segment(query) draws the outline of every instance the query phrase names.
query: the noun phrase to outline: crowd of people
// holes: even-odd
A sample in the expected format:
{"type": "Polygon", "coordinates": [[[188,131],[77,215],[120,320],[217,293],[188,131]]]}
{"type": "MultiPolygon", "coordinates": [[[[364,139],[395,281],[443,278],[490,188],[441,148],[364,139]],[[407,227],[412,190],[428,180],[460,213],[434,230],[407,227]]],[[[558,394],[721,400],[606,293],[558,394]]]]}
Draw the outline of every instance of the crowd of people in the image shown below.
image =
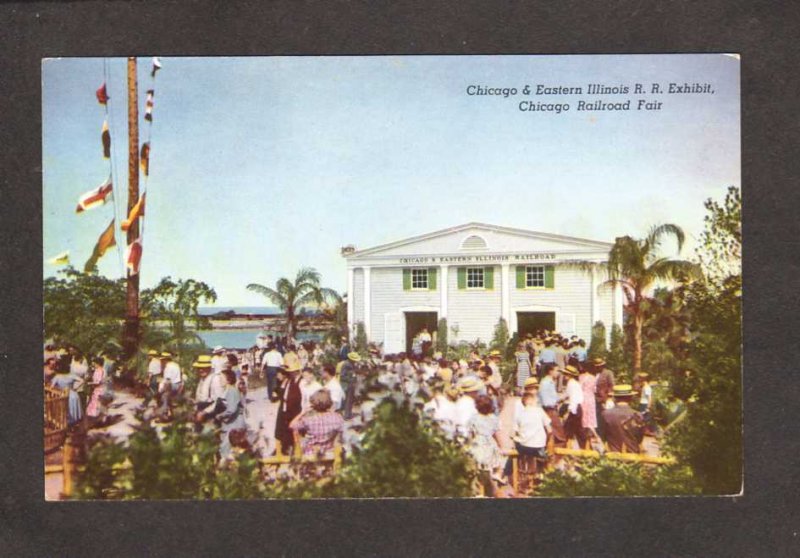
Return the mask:
{"type": "MultiPolygon", "coordinates": [[[[472,457],[491,492],[510,481],[511,467],[510,454],[517,452],[525,469],[536,474],[547,460],[558,460],[546,448],[568,446],[571,442],[582,448],[639,453],[654,398],[647,374],[639,374],[633,385],[616,385],[614,374],[602,358],[589,359],[585,341],[574,336],[567,340],[557,332],[542,331],[523,337],[509,361],[498,349],[482,353],[476,349],[463,357],[448,359],[433,350],[425,332],[421,332],[422,341],[409,353],[383,354],[379,347],[371,346],[364,352],[356,352],[344,336],[338,347],[261,335],[255,348],[241,355],[218,346],[209,354],[201,354],[191,365],[197,382],[193,393],[185,393],[186,377],[171,352],[150,350],[147,367],[148,405],[151,400],[158,420],[169,421],[176,398],[187,398],[194,407],[193,420],[197,429],[210,428],[219,433],[220,464],[233,458],[235,446],[253,449],[260,435],[274,439],[270,452],[291,455],[298,440],[302,454],[328,456],[337,443],[347,451],[358,445],[373,415],[374,401],[366,392],[378,385],[422,402],[421,411],[428,420],[422,422],[461,444],[472,457]],[[258,433],[247,423],[247,393],[252,374],[265,382],[265,396],[253,405],[277,406],[274,432],[258,433]],[[513,363],[513,369],[501,370],[503,361],[513,363]]],[[[54,387],[69,390],[69,421],[80,421],[83,413],[98,418],[109,400],[111,371],[102,356],[86,361],[75,348],[45,356],[45,381],[54,387]]]]}

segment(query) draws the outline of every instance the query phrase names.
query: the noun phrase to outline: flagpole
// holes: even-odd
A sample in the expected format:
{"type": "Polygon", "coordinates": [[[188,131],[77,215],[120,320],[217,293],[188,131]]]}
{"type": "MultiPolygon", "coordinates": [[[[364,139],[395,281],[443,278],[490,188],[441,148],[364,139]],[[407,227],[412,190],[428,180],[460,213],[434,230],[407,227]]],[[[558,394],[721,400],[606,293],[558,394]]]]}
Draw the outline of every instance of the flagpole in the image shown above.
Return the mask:
{"type": "MultiPolygon", "coordinates": [[[[128,202],[127,207],[128,215],[139,199],[139,154],[137,61],[135,57],[129,57],[127,63],[128,105],[129,152],[128,171],[128,202]]],[[[138,348],[139,336],[139,273],[131,274],[131,270],[127,268],[126,291],[126,314],[124,340],[124,354],[127,360],[134,356],[138,348]]],[[[127,245],[129,246],[139,238],[139,219],[134,219],[127,232],[127,245]]]]}

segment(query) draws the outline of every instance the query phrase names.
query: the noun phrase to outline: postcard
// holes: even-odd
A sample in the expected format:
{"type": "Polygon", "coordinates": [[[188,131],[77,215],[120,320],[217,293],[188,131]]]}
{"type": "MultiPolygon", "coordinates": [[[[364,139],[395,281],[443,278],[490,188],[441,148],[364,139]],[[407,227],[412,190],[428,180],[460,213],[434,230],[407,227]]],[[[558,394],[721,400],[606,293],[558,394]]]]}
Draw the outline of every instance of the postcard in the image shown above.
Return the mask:
{"type": "Polygon", "coordinates": [[[46,500],[170,500],[356,498],[537,498],[730,495],[742,494],[740,58],[737,54],[171,57],[46,59],[42,61],[44,489],[46,500]]]}

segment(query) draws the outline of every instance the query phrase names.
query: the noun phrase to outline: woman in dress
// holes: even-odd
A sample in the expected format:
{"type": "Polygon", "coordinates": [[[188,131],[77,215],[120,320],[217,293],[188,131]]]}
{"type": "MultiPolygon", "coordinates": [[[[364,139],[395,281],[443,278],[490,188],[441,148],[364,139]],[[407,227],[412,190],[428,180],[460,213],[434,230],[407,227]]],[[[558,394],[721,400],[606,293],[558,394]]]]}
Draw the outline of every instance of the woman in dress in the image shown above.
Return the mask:
{"type": "Polygon", "coordinates": [[[294,440],[293,433],[289,426],[293,419],[301,412],[302,406],[302,395],[299,384],[301,379],[298,364],[298,368],[286,369],[282,372],[286,379],[283,381],[279,390],[279,404],[276,421],[275,434],[275,439],[280,442],[282,453],[286,455],[290,455],[294,445],[294,440]]]}
{"type": "Polygon", "coordinates": [[[92,422],[98,422],[105,410],[101,399],[105,390],[105,378],[104,359],[101,357],[96,357],[91,360],[94,367],[90,384],[92,391],[89,402],[86,409],[86,413],[92,422]]]}
{"type": "Polygon", "coordinates": [[[493,495],[496,487],[492,481],[504,484],[501,474],[505,459],[502,454],[499,445],[500,436],[498,416],[494,414],[494,405],[492,399],[485,395],[479,395],[474,402],[478,413],[473,419],[470,427],[471,433],[471,439],[468,448],[478,467],[482,482],[487,489],[487,495],[493,495]],[[488,475],[491,480],[487,479],[488,475]]]}
{"type": "Polygon", "coordinates": [[[246,425],[244,417],[244,403],[240,392],[237,385],[237,380],[235,372],[230,369],[226,369],[222,372],[227,382],[223,397],[224,405],[224,410],[217,415],[221,430],[220,449],[220,457],[222,462],[232,458],[232,453],[233,445],[230,439],[231,431],[246,429],[246,425]]]}
{"type": "Polygon", "coordinates": [[[51,380],[51,386],[58,389],[68,390],[68,414],[67,412],[68,425],[71,427],[79,423],[83,417],[82,407],[80,398],[75,388],[77,377],[69,372],[70,360],[60,359],[56,366],[56,373],[51,380]]]}
{"type": "Polygon", "coordinates": [[[525,348],[524,343],[519,343],[516,351],[514,355],[517,363],[517,387],[521,389],[526,381],[530,376],[532,367],[530,358],[530,353],[525,348]]]}
{"type": "Polygon", "coordinates": [[[596,399],[595,401],[596,387],[596,377],[591,372],[589,367],[582,367],[582,371],[578,379],[583,392],[582,417],[581,419],[582,427],[590,433],[593,438],[598,439],[597,428],[596,399]]]}

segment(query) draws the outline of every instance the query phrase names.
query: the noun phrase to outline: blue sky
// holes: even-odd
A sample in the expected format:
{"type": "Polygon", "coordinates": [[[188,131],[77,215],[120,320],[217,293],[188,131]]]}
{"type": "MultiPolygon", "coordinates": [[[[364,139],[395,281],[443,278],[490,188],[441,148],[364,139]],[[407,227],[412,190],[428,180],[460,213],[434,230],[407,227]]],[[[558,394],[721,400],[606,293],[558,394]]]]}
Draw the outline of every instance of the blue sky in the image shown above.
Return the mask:
{"type": "MultiPolygon", "coordinates": [[[[265,299],[244,289],[249,282],[272,284],[281,276],[291,276],[302,266],[317,267],[325,285],[343,291],[346,284],[345,265],[338,248],[349,243],[362,248],[473,221],[608,241],[625,234],[643,235],[652,223],[673,222],[683,227],[691,238],[702,231],[703,199],[722,198],[728,185],[740,185],[739,62],[734,56],[714,55],[562,56],[467,56],[160,58],[164,67],[157,75],[141,282],[148,287],[164,276],[205,280],[218,290],[218,305],[261,305],[265,299]],[[575,96],[523,97],[467,96],[466,86],[518,87],[537,84],[574,86],[634,84],[711,82],[715,95],[660,95],[661,111],[577,112],[575,96]],[[570,103],[571,111],[562,114],[518,111],[519,100],[570,103]]],[[[110,172],[99,142],[104,113],[94,94],[108,68],[115,188],[121,218],[127,191],[126,59],[83,58],[43,60],[43,258],[68,250],[74,266],[81,268],[114,213],[112,204],[75,215],[78,196],[102,183],[110,172]]],[[[113,249],[100,262],[99,271],[110,277],[123,276],[120,253],[113,249]]],[[[139,58],[140,118],[146,90],[151,87],[150,58],[139,58]]],[[[54,275],[59,268],[44,263],[44,276],[54,275]]],[[[615,96],[584,97],[580,99],[621,100],[615,96]]],[[[142,120],[140,141],[148,130],[142,120]]],[[[121,253],[125,237],[118,233],[121,253]]]]}

